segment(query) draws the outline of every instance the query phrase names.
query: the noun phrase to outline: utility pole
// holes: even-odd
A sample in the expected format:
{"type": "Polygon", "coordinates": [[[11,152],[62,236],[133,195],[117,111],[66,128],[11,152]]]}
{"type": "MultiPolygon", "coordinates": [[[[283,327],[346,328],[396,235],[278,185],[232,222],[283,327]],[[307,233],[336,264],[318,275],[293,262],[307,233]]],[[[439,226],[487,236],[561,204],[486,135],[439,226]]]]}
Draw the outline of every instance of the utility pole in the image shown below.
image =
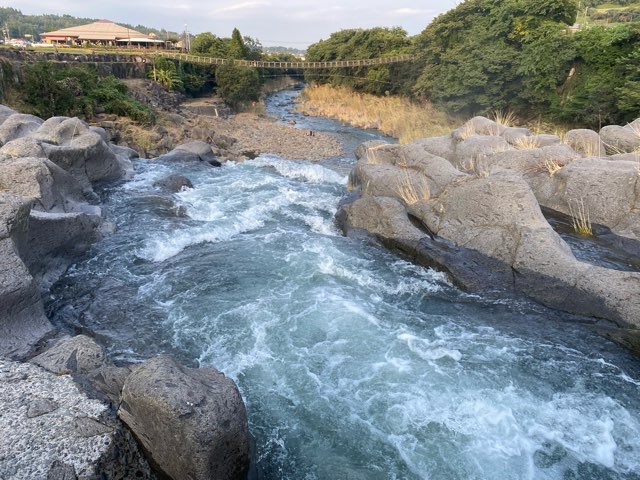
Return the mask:
{"type": "Polygon", "coordinates": [[[183,50],[186,54],[190,52],[190,36],[188,31],[187,24],[184,25],[183,40],[183,50]]]}

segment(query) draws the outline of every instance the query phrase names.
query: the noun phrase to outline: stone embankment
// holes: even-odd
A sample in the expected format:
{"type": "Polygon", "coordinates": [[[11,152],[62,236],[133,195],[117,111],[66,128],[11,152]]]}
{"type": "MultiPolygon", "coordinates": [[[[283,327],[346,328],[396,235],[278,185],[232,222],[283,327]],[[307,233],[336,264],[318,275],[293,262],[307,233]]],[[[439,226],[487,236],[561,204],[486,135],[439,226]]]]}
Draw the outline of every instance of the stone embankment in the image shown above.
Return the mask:
{"type": "Polygon", "coordinates": [[[18,74],[22,65],[43,61],[53,62],[68,67],[83,64],[93,64],[101,76],[113,75],[119,79],[134,78],[145,79],[146,75],[149,59],[141,55],[118,54],[112,53],[89,53],[67,52],[62,48],[57,52],[39,52],[31,50],[17,49],[0,49],[0,57],[9,60],[16,69],[18,74]]]}
{"type": "MultiPolygon", "coordinates": [[[[249,435],[244,404],[235,383],[213,369],[190,369],[179,366],[169,357],[156,358],[136,367],[117,367],[109,362],[102,348],[87,336],[61,337],[46,317],[41,296],[60,275],[99,238],[116,228],[104,221],[95,186],[100,183],[128,179],[133,173],[131,160],[138,155],[134,150],[109,143],[110,135],[101,127],[91,127],[76,118],[56,117],[45,120],[0,106],[0,385],[0,401],[5,409],[0,418],[0,475],[1,479],[144,478],[166,477],[178,479],[245,478],[249,463],[249,435]]],[[[210,143],[192,142],[178,148],[169,158],[219,165],[210,143]]],[[[187,179],[167,179],[166,189],[176,188],[187,179]]]]}
{"type": "Polygon", "coordinates": [[[453,281],[466,288],[477,291],[501,288],[524,294],[549,307],[595,319],[607,319],[615,328],[602,327],[612,337],[640,353],[640,273],[606,268],[578,260],[570,248],[548,223],[543,212],[556,212],[590,223],[613,243],[635,257],[640,256],[640,120],[624,127],[606,127],[599,133],[587,130],[573,130],[563,140],[554,135],[534,135],[526,129],[506,127],[483,117],[476,117],[450,135],[423,139],[404,146],[373,142],[362,145],[357,152],[357,164],[350,177],[352,191],[337,216],[345,232],[364,230],[418,262],[450,272],[453,281]]]}

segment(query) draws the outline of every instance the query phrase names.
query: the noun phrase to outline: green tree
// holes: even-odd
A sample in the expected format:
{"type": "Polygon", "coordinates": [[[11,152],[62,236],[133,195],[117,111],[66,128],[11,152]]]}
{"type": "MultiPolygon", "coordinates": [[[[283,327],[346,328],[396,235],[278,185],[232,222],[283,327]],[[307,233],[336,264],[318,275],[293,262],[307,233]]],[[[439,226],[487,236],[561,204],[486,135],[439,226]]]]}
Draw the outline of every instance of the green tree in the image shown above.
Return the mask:
{"type": "Polygon", "coordinates": [[[251,68],[229,65],[221,65],[216,68],[215,77],[218,94],[230,105],[235,108],[241,108],[245,103],[259,100],[259,91],[261,83],[258,73],[255,69],[251,68]]]}
{"type": "MultiPolygon", "coordinates": [[[[343,30],[332,34],[329,39],[317,43],[310,46],[307,51],[307,60],[319,62],[325,61],[375,58],[396,55],[409,52],[413,43],[402,28],[373,28],[371,29],[355,29],[343,30]]],[[[368,93],[378,94],[402,91],[407,78],[397,74],[404,67],[396,65],[382,65],[384,66],[317,70],[305,72],[306,80],[322,83],[329,83],[335,86],[347,86],[356,90],[368,93]]]]}
{"type": "Polygon", "coordinates": [[[228,45],[228,58],[237,59],[247,59],[249,53],[249,48],[245,45],[244,40],[240,32],[237,28],[234,28],[232,34],[231,38],[228,45]]]}
{"type": "Polygon", "coordinates": [[[573,0],[468,0],[454,9],[440,16],[422,32],[417,41],[417,50],[423,68],[414,88],[416,94],[430,99],[451,111],[466,114],[486,114],[497,109],[511,109],[523,113],[529,113],[533,103],[542,109],[552,106],[556,89],[561,84],[570,68],[573,54],[570,37],[565,33],[566,25],[574,23],[577,12],[577,2],[573,0]]]}

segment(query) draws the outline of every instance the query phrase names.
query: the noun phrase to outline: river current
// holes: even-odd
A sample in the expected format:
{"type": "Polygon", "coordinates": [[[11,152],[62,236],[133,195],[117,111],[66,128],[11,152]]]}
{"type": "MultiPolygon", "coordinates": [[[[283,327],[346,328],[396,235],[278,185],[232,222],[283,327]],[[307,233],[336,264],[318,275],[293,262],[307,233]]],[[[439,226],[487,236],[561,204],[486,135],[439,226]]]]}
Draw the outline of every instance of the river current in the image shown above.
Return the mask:
{"type": "Polygon", "coordinates": [[[462,479],[640,479],[640,361],[579,323],[525,300],[485,298],[458,290],[440,273],[408,263],[370,240],[343,237],[333,222],[357,144],[375,137],[374,133],[346,127],[330,120],[307,118],[289,112],[295,92],[282,92],[268,98],[268,112],[285,119],[295,118],[301,128],[334,133],[345,144],[345,156],[316,164],[264,155],[242,164],[227,164],[219,169],[136,160],[134,180],[102,188],[108,219],[117,225],[117,232],[96,244],[53,288],[47,302],[50,316],[57,325],[95,334],[115,361],[138,362],[160,352],[172,353],[190,365],[213,366],[236,380],[246,402],[256,453],[251,477],[263,479],[462,479]],[[162,194],[152,183],[173,172],[190,177],[195,188],[174,195],[162,194]]]}

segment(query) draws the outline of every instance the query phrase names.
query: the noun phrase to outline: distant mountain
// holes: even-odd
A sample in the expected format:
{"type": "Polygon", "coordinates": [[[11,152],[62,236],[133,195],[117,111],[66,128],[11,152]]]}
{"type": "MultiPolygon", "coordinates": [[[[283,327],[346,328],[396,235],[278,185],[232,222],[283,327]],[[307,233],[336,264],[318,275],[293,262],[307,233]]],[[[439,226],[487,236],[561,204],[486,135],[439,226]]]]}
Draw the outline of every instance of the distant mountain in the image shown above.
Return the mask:
{"type": "MultiPolygon", "coordinates": [[[[40,34],[47,32],[94,22],[101,19],[75,17],[70,15],[57,15],[53,14],[31,15],[25,15],[19,10],[12,8],[0,7],[0,30],[7,29],[8,33],[11,38],[32,38],[36,41],[40,41],[40,34]]],[[[179,34],[175,32],[170,32],[163,29],[160,30],[139,25],[132,25],[124,23],[119,24],[146,34],[154,33],[159,38],[164,39],[179,38],[179,34]]]]}

